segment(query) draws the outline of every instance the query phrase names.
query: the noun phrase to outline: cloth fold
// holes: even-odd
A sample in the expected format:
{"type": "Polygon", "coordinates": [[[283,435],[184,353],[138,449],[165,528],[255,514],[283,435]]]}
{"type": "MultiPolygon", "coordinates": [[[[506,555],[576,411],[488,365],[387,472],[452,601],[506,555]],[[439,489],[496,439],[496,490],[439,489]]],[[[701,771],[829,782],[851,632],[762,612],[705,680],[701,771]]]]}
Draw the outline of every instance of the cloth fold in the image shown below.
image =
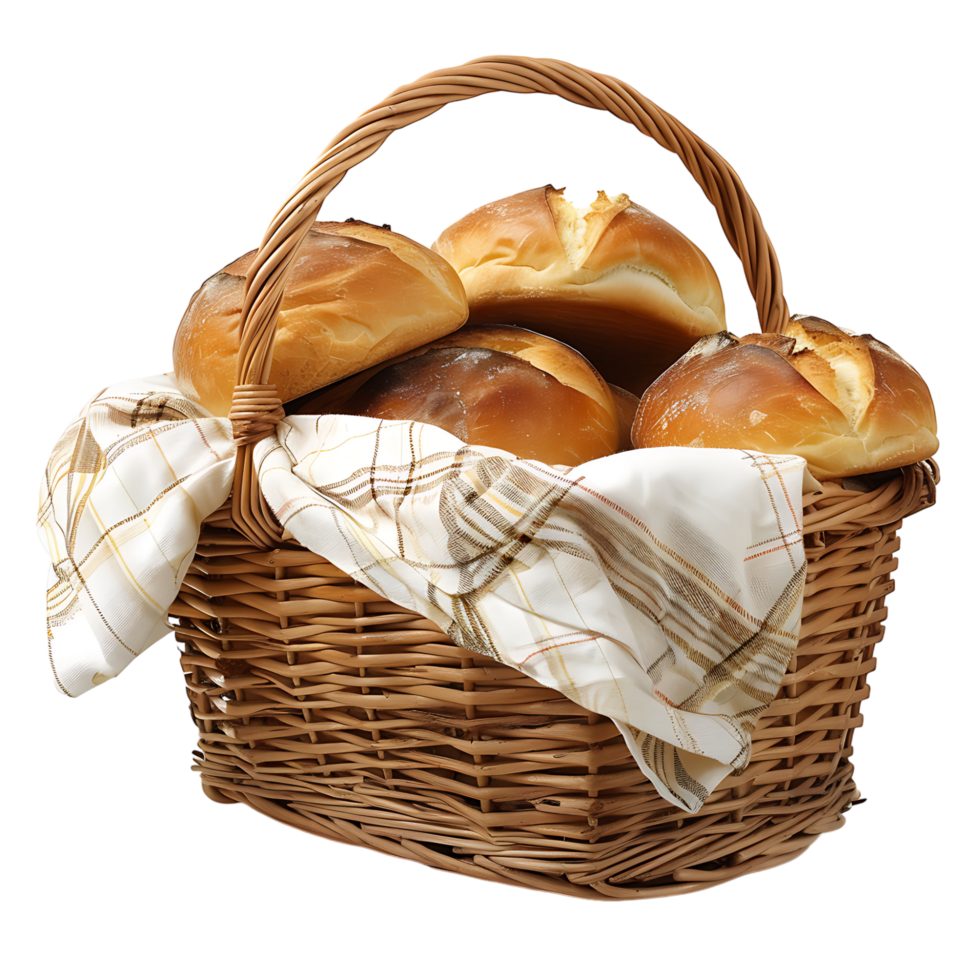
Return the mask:
{"type": "MultiPolygon", "coordinates": [[[[752,727],[775,695],[797,643],[805,573],[801,520],[804,460],[733,450],[649,449],[618,454],[563,471],[487,447],[469,446],[435,426],[345,416],[292,416],[254,450],[261,492],[282,526],[300,543],[383,595],[437,623],[456,644],[492,657],[617,723],[637,764],[664,797],[688,812],[696,812],[721,779],[747,765],[752,727]]],[[[114,675],[168,631],[165,613],[193,556],[201,523],[230,493],[234,461],[231,422],[212,417],[180,393],[169,375],[114,386],[89,403],[55,447],[42,488],[39,525],[55,578],[48,595],[50,655],[59,688],[73,696],[114,675]]]]}

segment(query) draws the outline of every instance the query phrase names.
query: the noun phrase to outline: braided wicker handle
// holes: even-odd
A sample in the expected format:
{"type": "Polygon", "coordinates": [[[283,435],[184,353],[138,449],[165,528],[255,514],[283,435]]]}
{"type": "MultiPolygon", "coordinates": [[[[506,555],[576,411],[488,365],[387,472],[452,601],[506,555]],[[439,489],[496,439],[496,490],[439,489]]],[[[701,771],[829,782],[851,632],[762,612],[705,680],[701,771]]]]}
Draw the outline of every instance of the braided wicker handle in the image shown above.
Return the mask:
{"type": "Polygon", "coordinates": [[[460,67],[440,70],[400,88],[337,135],[273,219],[247,275],[235,395],[230,416],[242,441],[236,466],[233,519],[255,542],[267,547],[282,540],[256,484],[251,463],[251,444],[283,417],[276,387],[268,385],[277,319],[289,272],[324,200],[353,166],[373,155],[391,133],[435,112],[447,104],[495,91],[553,94],[580,105],[609,111],[678,156],[715,207],[728,240],[741,259],[748,284],[754,295],[762,332],[780,333],[788,320],[778,261],[754,204],[729,164],[707,144],[631,87],[610,76],[596,74],[560,61],[501,56],[473,60],[460,67]]]}

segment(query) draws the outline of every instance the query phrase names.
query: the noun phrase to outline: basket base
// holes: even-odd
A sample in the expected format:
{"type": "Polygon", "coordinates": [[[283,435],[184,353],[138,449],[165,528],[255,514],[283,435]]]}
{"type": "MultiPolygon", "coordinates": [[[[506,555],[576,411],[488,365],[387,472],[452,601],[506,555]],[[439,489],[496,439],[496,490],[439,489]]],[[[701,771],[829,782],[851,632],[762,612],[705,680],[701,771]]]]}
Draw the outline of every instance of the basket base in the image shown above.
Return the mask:
{"type": "Polygon", "coordinates": [[[414,840],[394,840],[373,836],[355,824],[314,814],[307,815],[279,805],[275,801],[240,790],[214,786],[200,779],[201,794],[210,802],[222,805],[239,805],[281,826],[321,840],[420,865],[430,870],[526,891],[577,899],[588,902],[633,902],[700,894],[752,875],[781,868],[798,861],[822,838],[844,829],[849,823],[848,811],[868,801],[853,777],[840,797],[847,801],[845,808],[785,840],[772,843],[761,853],[730,863],[728,867],[702,870],[691,868],[675,871],[673,882],[641,888],[613,886],[601,881],[588,885],[577,885],[563,877],[521,871],[513,868],[503,869],[477,854],[471,861],[462,861],[442,851],[435,851],[414,840]]]}

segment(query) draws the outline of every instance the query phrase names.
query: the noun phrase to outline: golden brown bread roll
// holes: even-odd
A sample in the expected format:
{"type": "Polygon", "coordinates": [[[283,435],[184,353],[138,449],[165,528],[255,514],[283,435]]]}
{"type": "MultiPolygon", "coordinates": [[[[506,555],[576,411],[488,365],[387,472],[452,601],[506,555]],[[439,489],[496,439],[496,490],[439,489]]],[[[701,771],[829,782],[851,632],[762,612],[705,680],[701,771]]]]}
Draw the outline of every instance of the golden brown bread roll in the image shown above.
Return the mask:
{"type": "Polygon", "coordinates": [[[635,394],[615,385],[608,385],[613,396],[616,411],[619,436],[619,440],[616,452],[627,451],[633,448],[631,436],[632,427],[640,400],[635,394]]]}
{"type": "Polygon", "coordinates": [[[650,387],[643,397],[633,426],[633,443],[637,448],[667,446],[734,448],[803,456],[816,479],[851,476],[889,469],[925,459],[938,449],[935,414],[929,389],[919,374],[893,350],[869,335],[854,336],[817,317],[792,318],[783,336],[753,335],[738,339],[727,333],[703,339],[650,387]]]}
{"type": "Polygon", "coordinates": [[[511,322],[547,333],[581,351],[607,381],[641,395],[649,383],[703,336],[725,330],[724,304],[718,278],[704,254],[678,230],[621,194],[610,200],[603,191],[589,209],[578,210],[549,184],[478,208],[445,230],[432,246],[457,269],[466,289],[472,323],[511,322]]]}
{"type": "Polygon", "coordinates": [[[574,465],[615,452],[620,438],[615,403],[608,386],[583,357],[566,345],[528,330],[500,325],[467,327],[329,388],[301,405],[287,406],[287,410],[304,414],[349,414],[388,419],[410,419],[442,427],[468,444],[488,446],[551,464],[574,465]]]}
{"type": "MultiPolygon", "coordinates": [[[[412,240],[381,227],[357,221],[314,223],[291,272],[279,315],[270,381],[277,385],[284,403],[456,329],[468,315],[465,293],[457,275],[444,259],[412,240]]],[[[230,408],[239,346],[238,325],[244,297],[245,277],[255,250],[236,260],[206,281],[193,296],[178,329],[173,350],[175,374],[181,388],[214,415],[225,416],[230,408]]]]}

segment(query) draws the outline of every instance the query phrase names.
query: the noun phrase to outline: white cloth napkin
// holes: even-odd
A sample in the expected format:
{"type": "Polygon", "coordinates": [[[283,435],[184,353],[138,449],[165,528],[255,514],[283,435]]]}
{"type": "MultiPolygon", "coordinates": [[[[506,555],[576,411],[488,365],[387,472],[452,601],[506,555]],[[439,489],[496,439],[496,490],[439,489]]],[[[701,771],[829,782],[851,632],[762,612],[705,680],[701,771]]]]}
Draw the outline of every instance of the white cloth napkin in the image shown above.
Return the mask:
{"type": "MultiPolygon", "coordinates": [[[[291,416],[255,448],[260,487],[274,515],[298,542],[381,594],[439,624],[456,644],[495,658],[617,723],[638,765],[663,796],[692,814],[724,777],[748,764],[751,728],[775,695],[798,639],[805,572],[801,519],[804,460],[735,450],[649,449],[617,454],[564,471],[485,447],[468,446],[438,427],[347,416],[291,416]]],[[[50,659],[58,688],[73,697],[121,672],[137,655],[169,632],[166,613],[192,560],[202,521],[226,501],[231,487],[235,453],[229,420],[214,418],[179,392],[169,375],[111,386],[86,406],[55,447],[41,489],[39,530],[52,562],[48,625],[50,659]]]]}

